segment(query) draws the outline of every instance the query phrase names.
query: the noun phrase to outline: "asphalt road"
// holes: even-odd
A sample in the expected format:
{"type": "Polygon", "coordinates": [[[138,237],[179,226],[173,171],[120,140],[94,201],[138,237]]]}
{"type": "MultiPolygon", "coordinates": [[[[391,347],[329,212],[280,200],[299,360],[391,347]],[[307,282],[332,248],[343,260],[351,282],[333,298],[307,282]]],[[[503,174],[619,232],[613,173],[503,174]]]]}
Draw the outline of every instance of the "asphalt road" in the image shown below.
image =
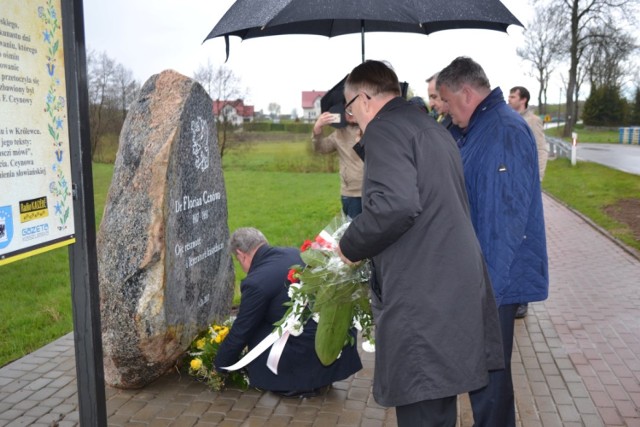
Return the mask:
{"type": "Polygon", "coordinates": [[[583,161],[589,161],[601,164],[605,166],[623,171],[631,174],[640,175],[640,145],[634,144],[608,144],[586,143],[577,142],[577,159],[583,161]]]}

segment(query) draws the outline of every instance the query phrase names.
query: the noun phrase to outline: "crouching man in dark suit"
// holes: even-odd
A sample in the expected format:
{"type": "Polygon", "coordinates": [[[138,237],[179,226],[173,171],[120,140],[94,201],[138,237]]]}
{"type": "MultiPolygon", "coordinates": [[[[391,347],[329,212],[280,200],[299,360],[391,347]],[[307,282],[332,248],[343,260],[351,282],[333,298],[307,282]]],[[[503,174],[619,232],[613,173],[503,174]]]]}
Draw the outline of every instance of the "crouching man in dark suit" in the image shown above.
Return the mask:
{"type": "MultiPolygon", "coordinates": [[[[254,228],[239,228],[232,235],[230,241],[230,250],[236,257],[247,277],[241,282],[241,301],[238,314],[226,339],[222,342],[214,362],[217,369],[231,365],[237,362],[242,351],[246,346],[251,350],[274,330],[274,324],[283,317],[287,309],[283,304],[289,300],[288,291],[290,283],[287,278],[288,272],[292,265],[303,265],[298,248],[271,247],[262,233],[254,228]]],[[[317,325],[312,319],[305,324],[302,334],[298,336],[289,336],[279,361],[276,375],[267,366],[269,351],[265,351],[247,366],[250,385],[260,389],[272,391],[284,396],[311,397],[328,388],[333,382],[343,380],[363,368],[355,345],[346,345],[340,357],[332,364],[328,366],[322,365],[315,352],[315,337],[317,325]]]]}

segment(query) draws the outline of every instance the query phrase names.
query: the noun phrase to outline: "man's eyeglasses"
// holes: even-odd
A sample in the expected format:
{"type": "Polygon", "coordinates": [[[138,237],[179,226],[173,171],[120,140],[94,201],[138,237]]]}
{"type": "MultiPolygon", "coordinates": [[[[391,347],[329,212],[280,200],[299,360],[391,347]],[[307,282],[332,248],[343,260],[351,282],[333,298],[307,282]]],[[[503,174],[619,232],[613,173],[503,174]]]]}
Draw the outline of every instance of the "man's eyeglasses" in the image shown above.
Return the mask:
{"type": "MultiPolygon", "coordinates": [[[[353,116],[353,112],[351,110],[351,106],[358,97],[361,94],[359,93],[351,99],[346,105],[345,103],[345,113],[350,116],[353,116]]],[[[370,101],[371,97],[369,95],[363,92],[360,93],[363,93],[370,101]]]]}

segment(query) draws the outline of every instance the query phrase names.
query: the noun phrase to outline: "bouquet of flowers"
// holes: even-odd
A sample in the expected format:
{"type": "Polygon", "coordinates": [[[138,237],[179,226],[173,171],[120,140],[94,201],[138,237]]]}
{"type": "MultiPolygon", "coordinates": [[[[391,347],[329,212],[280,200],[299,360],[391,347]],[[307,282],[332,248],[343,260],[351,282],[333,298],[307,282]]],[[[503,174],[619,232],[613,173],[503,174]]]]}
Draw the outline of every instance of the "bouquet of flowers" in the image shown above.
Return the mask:
{"type": "Polygon", "coordinates": [[[289,308],[284,317],[276,325],[283,329],[289,330],[292,335],[299,335],[310,318],[318,323],[315,344],[316,353],[323,364],[328,366],[338,358],[343,347],[348,344],[353,345],[353,338],[349,331],[353,326],[362,332],[363,348],[367,351],[373,351],[374,340],[372,331],[373,325],[370,303],[368,282],[370,275],[370,266],[367,260],[354,265],[347,265],[340,258],[336,250],[339,241],[349,224],[348,218],[340,214],[312,241],[306,240],[301,248],[301,257],[306,266],[294,265],[289,272],[290,287],[289,292],[290,299],[289,308]]]}
{"type": "Polygon", "coordinates": [[[215,370],[213,362],[218,351],[220,345],[228,334],[234,319],[232,316],[221,325],[215,324],[211,325],[208,329],[200,334],[191,344],[187,352],[188,373],[200,381],[204,382],[217,392],[230,384],[244,389],[248,388],[248,378],[244,370],[240,370],[222,374],[215,370]]]}

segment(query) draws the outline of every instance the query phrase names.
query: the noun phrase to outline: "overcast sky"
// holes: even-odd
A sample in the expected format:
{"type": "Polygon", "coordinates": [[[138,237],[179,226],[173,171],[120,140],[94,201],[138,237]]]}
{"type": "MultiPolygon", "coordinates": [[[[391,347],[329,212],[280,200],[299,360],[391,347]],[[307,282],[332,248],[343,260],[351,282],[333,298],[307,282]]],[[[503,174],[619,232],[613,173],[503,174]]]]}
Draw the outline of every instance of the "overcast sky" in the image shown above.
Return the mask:
{"type": "MultiPolygon", "coordinates": [[[[216,67],[225,62],[225,46],[223,38],[202,42],[214,26],[231,5],[234,0],[84,0],[86,48],[102,52],[133,71],[135,78],[142,84],[152,75],[171,68],[191,78],[196,69],[210,61],[216,67]]],[[[328,90],[361,62],[361,40],[359,34],[328,38],[320,36],[284,35],[242,41],[237,37],[231,37],[230,57],[226,64],[240,78],[242,87],[248,91],[247,103],[268,112],[269,102],[279,103],[282,113],[291,113],[294,108],[301,115],[301,92],[307,90],[328,90]]],[[[484,30],[452,30],[437,32],[427,36],[415,34],[389,33],[365,33],[365,55],[367,59],[384,59],[390,62],[401,80],[408,82],[416,95],[427,97],[426,78],[447,65],[456,57],[462,55],[470,56],[484,67],[493,87],[500,86],[506,93],[511,86],[522,85],[530,89],[533,99],[537,98],[538,87],[535,79],[529,76],[530,66],[517,56],[515,48],[523,46],[523,28],[510,26],[507,33],[484,30]]],[[[501,0],[525,26],[532,18],[533,9],[526,0],[501,0]]],[[[557,103],[560,96],[558,83],[552,83],[548,93],[550,103],[557,103]]]]}

